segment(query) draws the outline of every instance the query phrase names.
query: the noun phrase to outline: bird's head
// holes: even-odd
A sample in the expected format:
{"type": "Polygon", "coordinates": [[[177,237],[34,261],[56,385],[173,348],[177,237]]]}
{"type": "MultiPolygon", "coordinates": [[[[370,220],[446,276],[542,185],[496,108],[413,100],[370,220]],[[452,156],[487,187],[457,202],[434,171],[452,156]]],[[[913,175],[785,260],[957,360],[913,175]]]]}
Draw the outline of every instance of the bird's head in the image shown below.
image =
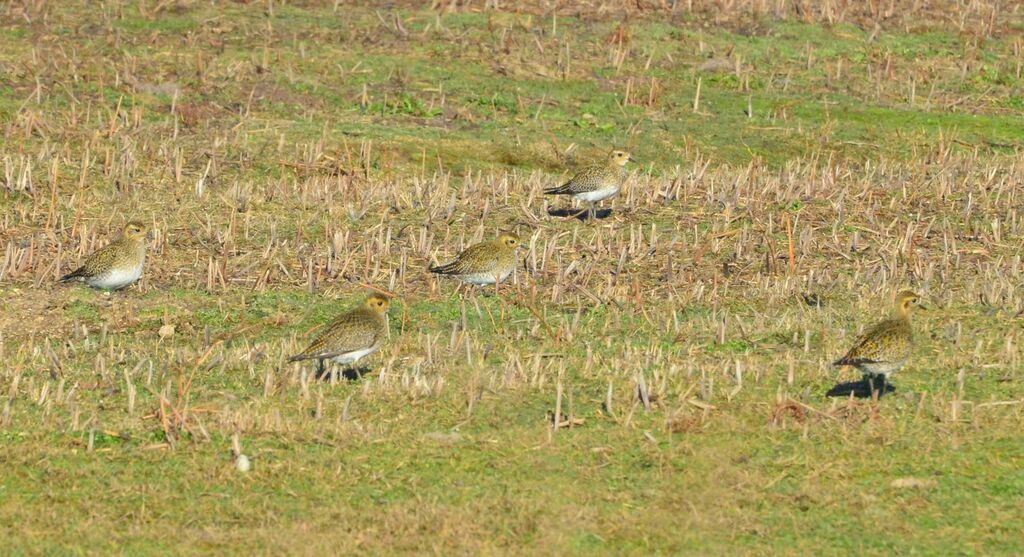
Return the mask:
{"type": "Polygon", "coordinates": [[[895,306],[896,310],[899,315],[908,315],[912,309],[917,308],[922,309],[926,309],[920,300],[920,296],[912,291],[908,290],[904,290],[895,295],[895,306]]]}
{"type": "Polygon", "coordinates": [[[610,163],[615,166],[625,166],[629,162],[637,162],[628,152],[620,150],[612,150],[609,156],[610,163]]]}
{"type": "Polygon", "coordinates": [[[123,237],[135,240],[141,240],[145,238],[148,230],[144,223],[137,221],[129,221],[124,227],[122,231],[123,237]]]}
{"type": "Polygon", "coordinates": [[[366,298],[363,303],[363,307],[364,307],[378,314],[384,314],[388,312],[390,305],[390,298],[380,293],[373,293],[366,298]]]}
{"type": "Polygon", "coordinates": [[[499,235],[497,241],[503,246],[514,249],[520,246],[521,242],[520,238],[517,234],[510,232],[506,232],[499,235]]]}

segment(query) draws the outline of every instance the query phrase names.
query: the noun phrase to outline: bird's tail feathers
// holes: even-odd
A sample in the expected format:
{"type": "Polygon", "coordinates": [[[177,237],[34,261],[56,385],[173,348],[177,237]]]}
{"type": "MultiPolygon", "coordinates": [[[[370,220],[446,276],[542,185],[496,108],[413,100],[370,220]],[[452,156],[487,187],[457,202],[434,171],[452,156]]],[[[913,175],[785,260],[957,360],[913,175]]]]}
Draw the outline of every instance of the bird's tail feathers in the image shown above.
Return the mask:
{"type": "Polygon", "coordinates": [[[60,277],[59,282],[66,282],[74,280],[84,278],[85,274],[83,267],[60,277]]]}
{"type": "Polygon", "coordinates": [[[432,265],[427,269],[431,272],[437,274],[451,274],[455,269],[454,263],[447,263],[449,264],[436,265],[432,265]]]}

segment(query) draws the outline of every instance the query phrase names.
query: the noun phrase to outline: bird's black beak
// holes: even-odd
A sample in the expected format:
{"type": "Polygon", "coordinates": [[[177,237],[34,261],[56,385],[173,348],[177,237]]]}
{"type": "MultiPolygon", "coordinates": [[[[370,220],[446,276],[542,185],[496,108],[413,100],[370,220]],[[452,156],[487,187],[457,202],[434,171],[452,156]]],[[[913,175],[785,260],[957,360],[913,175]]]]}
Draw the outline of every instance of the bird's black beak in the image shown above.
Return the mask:
{"type": "Polygon", "coordinates": [[[630,156],[628,157],[628,161],[634,163],[638,163],[638,162],[634,157],[630,156]]]}
{"type": "Polygon", "coordinates": [[[921,310],[927,310],[928,308],[923,304],[919,302],[918,302],[914,304],[917,305],[915,306],[921,310]]]}

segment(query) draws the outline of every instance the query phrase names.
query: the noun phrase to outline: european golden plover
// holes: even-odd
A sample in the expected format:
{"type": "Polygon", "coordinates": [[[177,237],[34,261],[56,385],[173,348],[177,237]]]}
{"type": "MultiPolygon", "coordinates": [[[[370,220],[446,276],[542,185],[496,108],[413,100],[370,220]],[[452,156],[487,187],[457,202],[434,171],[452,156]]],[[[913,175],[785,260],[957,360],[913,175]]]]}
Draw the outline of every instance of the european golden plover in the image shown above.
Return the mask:
{"type": "Polygon", "coordinates": [[[386,296],[375,293],[367,297],[359,307],[341,315],[328,325],[310,344],[305,350],[289,358],[289,362],[312,359],[317,360],[319,378],[324,372],[324,361],[329,359],[340,365],[349,365],[378,350],[383,343],[387,334],[387,323],[386,316],[391,302],[386,296]]]}
{"type": "Polygon", "coordinates": [[[913,344],[912,328],[909,317],[911,309],[915,307],[923,308],[920,302],[920,297],[912,291],[904,290],[895,295],[893,316],[875,324],[856,339],[852,347],[843,357],[832,364],[836,366],[853,366],[862,372],[871,389],[884,393],[887,379],[903,367],[910,354],[913,344]]]}
{"type": "Polygon", "coordinates": [[[608,157],[608,161],[604,164],[585,167],[563,185],[546,189],[543,193],[551,195],[570,195],[574,199],[590,203],[587,214],[589,218],[594,218],[596,214],[596,204],[603,200],[614,196],[618,194],[628,175],[625,165],[629,162],[636,162],[627,151],[613,150],[608,157]]]}
{"type": "Polygon", "coordinates": [[[78,269],[61,277],[60,282],[77,280],[91,287],[106,290],[116,290],[129,286],[140,278],[143,271],[146,249],[146,226],[138,221],[131,221],[125,225],[120,236],[109,244],[91,254],[78,269]]]}
{"type": "Polygon", "coordinates": [[[442,265],[430,266],[429,271],[436,274],[453,277],[470,284],[481,286],[501,283],[514,271],[516,263],[516,251],[521,243],[519,236],[514,233],[507,232],[501,234],[494,240],[472,245],[460,253],[454,260],[442,265]]]}

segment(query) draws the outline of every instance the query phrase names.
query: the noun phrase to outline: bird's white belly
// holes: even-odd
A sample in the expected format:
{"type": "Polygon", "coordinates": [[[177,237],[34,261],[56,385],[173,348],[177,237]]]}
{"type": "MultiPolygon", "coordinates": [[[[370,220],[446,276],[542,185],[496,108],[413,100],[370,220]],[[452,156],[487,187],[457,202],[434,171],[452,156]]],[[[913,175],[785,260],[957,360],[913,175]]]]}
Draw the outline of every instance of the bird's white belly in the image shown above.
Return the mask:
{"type": "Polygon", "coordinates": [[[617,194],[620,188],[616,186],[585,192],[584,192],[573,195],[575,199],[587,202],[597,202],[611,197],[617,194]]]}
{"type": "Polygon", "coordinates": [[[508,269],[497,274],[491,273],[480,273],[465,275],[461,277],[463,281],[473,285],[482,286],[495,284],[495,282],[502,282],[511,274],[512,270],[508,269]]]}
{"type": "Polygon", "coordinates": [[[380,347],[377,346],[354,351],[336,356],[332,359],[335,363],[343,365],[354,363],[366,356],[374,352],[380,347]]]}
{"type": "Polygon", "coordinates": [[[888,376],[897,372],[903,367],[904,363],[902,360],[897,362],[883,362],[863,363],[858,366],[860,370],[870,375],[881,375],[888,376]]]}
{"type": "Polygon", "coordinates": [[[113,269],[102,275],[94,277],[88,281],[89,286],[107,290],[117,290],[129,286],[140,278],[143,270],[143,265],[139,265],[134,267],[118,268],[113,269]]]}

